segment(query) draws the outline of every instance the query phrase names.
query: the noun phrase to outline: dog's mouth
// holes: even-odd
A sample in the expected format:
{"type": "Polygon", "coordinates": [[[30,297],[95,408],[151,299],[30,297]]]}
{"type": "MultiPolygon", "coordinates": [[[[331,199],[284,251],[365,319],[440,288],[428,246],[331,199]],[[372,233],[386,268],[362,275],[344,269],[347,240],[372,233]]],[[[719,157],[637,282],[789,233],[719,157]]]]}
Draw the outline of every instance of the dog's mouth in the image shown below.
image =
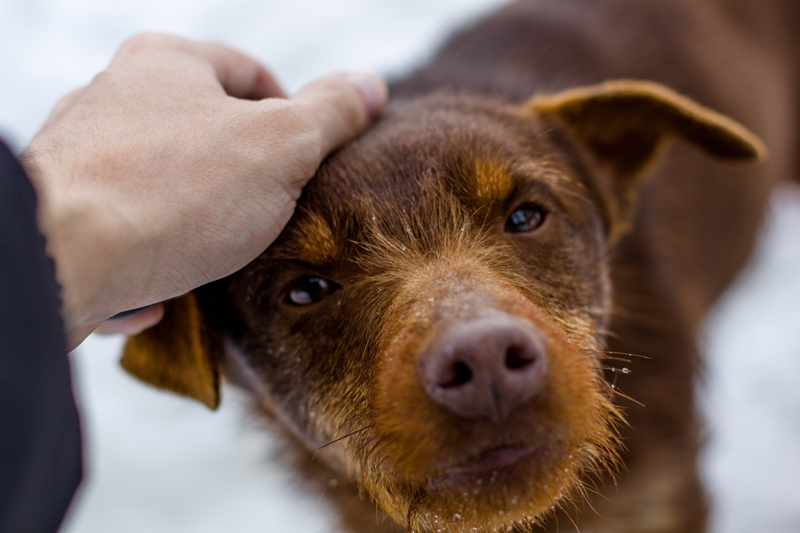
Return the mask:
{"type": "Polygon", "coordinates": [[[538,478],[558,464],[562,463],[567,455],[567,445],[547,444],[526,444],[504,445],[488,448],[460,462],[436,469],[428,479],[426,490],[432,494],[441,494],[456,491],[461,494],[466,488],[476,493],[491,490],[491,486],[496,484],[507,487],[519,484],[529,484],[532,478],[538,478]]]}
{"type": "Polygon", "coordinates": [[[428,480],[427,490],[432,493],[451,490],[467,486],[477,486],[495,483],[501,478],[507,481],[508,475],[518,471],[524,472],[529,470],[527,463],[532,462],[541,462],[550,453],[540,446],[530,445],[504,445],[488,449],[468,460],[447,468],[438,469],[437,473],[428,480]]]}

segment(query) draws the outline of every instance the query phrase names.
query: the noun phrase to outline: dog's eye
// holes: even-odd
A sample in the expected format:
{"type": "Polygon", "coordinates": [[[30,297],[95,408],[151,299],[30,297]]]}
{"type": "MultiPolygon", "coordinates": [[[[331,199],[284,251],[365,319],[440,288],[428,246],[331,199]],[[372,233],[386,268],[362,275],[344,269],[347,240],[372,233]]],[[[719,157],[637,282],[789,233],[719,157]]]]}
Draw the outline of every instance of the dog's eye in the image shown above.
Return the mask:
{"type": "Polygon", "coordinates": [[[309,276],[305,276],[295,281],[292,286],[287,296],[287,301],[295,305],[302,306],[309,305],[320,301],[330,295],[338,289],[339,285],[331,281],[319,277],[309,276]]]}
{"type": "Polygon", "coordinates": [[[518,233],[529,232],[541,226],[545,218],[545,211],[539,206],[532,204],[524,204],[519,207],[510,214],[505,224],[505,231],[511,233],[518,233]]]}

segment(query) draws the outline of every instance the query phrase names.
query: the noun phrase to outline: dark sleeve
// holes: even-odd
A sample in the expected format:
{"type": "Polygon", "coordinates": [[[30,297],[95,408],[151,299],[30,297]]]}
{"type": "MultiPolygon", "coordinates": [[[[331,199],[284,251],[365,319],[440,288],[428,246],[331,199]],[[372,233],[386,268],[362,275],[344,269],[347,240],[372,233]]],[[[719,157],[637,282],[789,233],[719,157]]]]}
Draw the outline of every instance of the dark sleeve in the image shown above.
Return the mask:
{"type": "Polygon", "coordinates": [[[7,147],[0,141],[0,533],[24,533],[56,532],[81,478],[81,449],[79,419],[73,396],[62,321],[58,312],[60,305],[53,263],[45,253],[44,240],[36,225],[36,199],[34,191],[23,170],[7,147]]]}

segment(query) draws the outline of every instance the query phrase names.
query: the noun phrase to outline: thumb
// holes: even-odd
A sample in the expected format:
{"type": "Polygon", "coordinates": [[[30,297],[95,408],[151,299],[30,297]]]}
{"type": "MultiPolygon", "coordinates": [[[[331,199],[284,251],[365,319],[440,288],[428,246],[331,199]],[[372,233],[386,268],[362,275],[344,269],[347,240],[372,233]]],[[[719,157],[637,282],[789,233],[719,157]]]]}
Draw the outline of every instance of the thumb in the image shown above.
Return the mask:
{"type": "Polygon", "coordinates": [[[327,154],[359,133],[375,118],[381,113],[388,97],[388,90],[384,81],[372,74],[338,74],[330,75],[310,83],[290,99],[296,103],[300,104],[308,110],[320,127],[323,154],[327,154]]]}

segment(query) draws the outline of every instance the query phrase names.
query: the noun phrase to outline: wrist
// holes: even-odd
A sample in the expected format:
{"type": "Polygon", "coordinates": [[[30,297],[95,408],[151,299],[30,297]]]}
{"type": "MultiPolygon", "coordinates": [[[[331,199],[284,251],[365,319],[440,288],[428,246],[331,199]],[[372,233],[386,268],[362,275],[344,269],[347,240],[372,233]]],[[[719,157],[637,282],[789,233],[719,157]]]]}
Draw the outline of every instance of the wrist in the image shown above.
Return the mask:
{"type": "Polygon", "coordinates": [[[46,251],[55,263],[56,278],[61,288],[62,316],[70,349],[76,346],[106,318],[115,312],[113,305],[116,297],[109,289],[115,266],[125,262],[120,253],[126,232],[122,231],[120,220],[109,215],[115,211],[96,192],[87,195],[86,188],[70,187],[69,165],[60,164],[27,150],[20,159],[37,193],[37,222],[46,242],[46,251]]]}

